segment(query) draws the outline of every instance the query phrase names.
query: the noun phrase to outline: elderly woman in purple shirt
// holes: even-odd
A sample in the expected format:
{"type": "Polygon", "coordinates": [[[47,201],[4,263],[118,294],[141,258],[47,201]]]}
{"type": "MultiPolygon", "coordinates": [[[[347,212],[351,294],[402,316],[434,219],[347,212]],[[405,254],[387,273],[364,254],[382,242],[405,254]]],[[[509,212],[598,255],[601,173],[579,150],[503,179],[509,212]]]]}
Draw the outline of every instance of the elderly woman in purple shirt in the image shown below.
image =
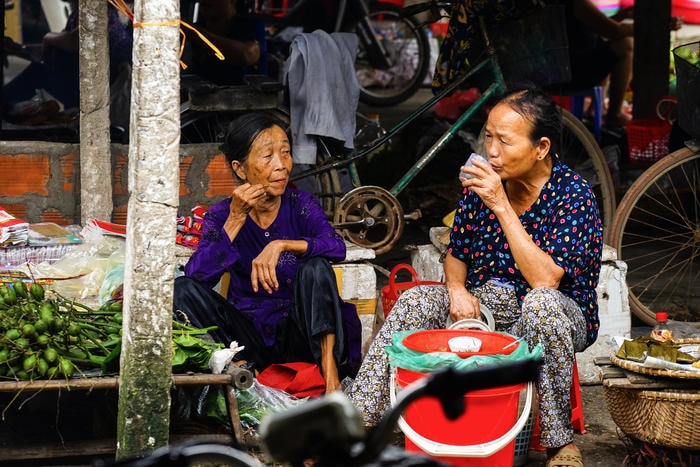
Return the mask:
{"type": "Polygon", "coordinates": [[[212,206],[205,216],[202,241],[185,267],[185,275],[175,281],[174,306],[176,317],[183,319],[181,312],[196,327],[218,326],[210,333],[216,341],[229,345],[233,340],[246,347],[237,357],[254,363],[258,371],[274,363],[304,361],[319,364],[328,393],[339,389],[342,378],[354,375],[361,361],[360,341],[361,329],[354,305],[344,302],[339,296],[334,274],[329,262],[343,260],[346,253],[345,243],[328,222],[321,207],[311,194],[287,187],[293,163],[289,140],[283,124],[267,114],[256,113],[243,116],[231,123],[222,149],[232,169],[237,185],[230,197],[212,206]],[[212,289],[225,272],[231,275],[225,299],[212,289]]]}

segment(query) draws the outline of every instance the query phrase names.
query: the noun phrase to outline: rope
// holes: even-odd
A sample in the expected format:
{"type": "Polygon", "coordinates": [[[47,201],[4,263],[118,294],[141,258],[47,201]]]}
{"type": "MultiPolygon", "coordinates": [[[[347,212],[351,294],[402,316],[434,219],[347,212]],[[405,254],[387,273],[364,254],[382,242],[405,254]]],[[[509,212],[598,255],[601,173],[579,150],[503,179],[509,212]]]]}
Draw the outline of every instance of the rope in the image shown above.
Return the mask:
{"type": "Polygon", "coordinates": [[[180,25],[181,42],[179,51],[180,65],[183,70],[187,69],[187,65],[181,60],[184,50],[186,39],[186,35],[182,27],[188,28],[195,33],[213,51],[215,56],[220,60],[225,60],[225,57],[219,49],[199,31],[193,26],[182,20],[151,22],[147,22],[143,23],[134,21],[134,14],[124,0],[107,0],[111,5],[124,15],[131,21],[134,28],[153,26],[163,26],[180,25]]]}

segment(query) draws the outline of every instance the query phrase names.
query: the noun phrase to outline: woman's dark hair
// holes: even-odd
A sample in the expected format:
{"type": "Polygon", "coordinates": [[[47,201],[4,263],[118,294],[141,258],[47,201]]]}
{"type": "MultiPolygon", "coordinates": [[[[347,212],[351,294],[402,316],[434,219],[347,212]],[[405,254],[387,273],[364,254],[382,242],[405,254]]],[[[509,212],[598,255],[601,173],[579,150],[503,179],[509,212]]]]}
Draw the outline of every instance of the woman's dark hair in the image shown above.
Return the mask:
{"type": "Polygon", "coordinates": [[[271,114],[262,112],[252,112],[239,116],[229,124],[223,143],[220,145],[220,149],[224,154],[229,165],[235,160],[243,163],[247,160],[252,144],[261,132],[274,126],[278,126],[288,133],[287,125],[279,119],[271,114]]]}
{"type": "Polygon", "coordinates": [[[549,94],[535,87],[526,87],[509,91],[499,102],[506,104],[532,124],[530,138],[533,144],[538,144],[541,137],[548,137],[551,141],[551,145],[550,154],[558,154],[562,131],[562,115],[561,110],[553,100],[549,94]]]}

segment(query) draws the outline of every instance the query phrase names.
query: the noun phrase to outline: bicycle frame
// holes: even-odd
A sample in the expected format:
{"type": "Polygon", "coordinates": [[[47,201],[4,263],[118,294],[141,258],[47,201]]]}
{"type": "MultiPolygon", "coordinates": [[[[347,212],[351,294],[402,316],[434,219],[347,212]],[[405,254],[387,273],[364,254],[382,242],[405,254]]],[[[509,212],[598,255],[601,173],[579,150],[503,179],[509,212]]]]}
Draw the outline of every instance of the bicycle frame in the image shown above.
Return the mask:
{"type": "Polygon", "coordinates": [[[291,180],[296,180],[309,176],[317,175],[337,168],[348,167],[351,182],[354,187],[360,187],[361,183],[355,162],[363,158],[377,150],[403,129],[422,115],[444,97],[452,93],[478,73],[485,69],[490,69],[492,76],[492,84],[482,92],[481,97],[468,108],[462,115],[413,165],[389,190],[392,195],[397,196],[437,154],[483,106],[487,102],[494,97],[503,94],[507,88],[505,80],[493,46],[488,35],[482,18],[478,18],[485,41],[487,56],[476,64],[467,72],[451,83],[443,90],[424,103],[393,127],[382,137],[366,148],[349,154],[345,157],[319,167],[306,170],[295,175],[291,180]]]}

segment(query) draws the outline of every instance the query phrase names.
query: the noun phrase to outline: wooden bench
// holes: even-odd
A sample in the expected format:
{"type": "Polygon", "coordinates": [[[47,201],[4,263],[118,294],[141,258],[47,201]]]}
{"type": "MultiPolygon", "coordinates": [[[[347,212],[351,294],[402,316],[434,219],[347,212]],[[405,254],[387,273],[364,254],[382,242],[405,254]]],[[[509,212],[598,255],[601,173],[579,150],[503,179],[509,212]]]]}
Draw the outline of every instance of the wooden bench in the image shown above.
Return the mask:
{"type": "MultiPolygon", "coordinates": [[[[241,424],[234,388],[246,389],[253,384],[253,376],[249,371],[230,364],[224,374],[198,373],[172,374],[172,387],[177,387],[217,385],[224,386],[229,419],[231,426],[231,436],[206,434],[206,438],[238,446],[247,446],[252,444],[251,439],[246,439],[241,424]]],[[[104,439],[85,441],[64,441],[61,436],[60,442],[52,443],[25,443],[21,441],[13,442],[0,448],[0,462],[35,459],[41,459],[108,455],[116,452],[116,439],[104,439]]],[[[0,381],[0,393],[24,394],[29,399],[35,394],[46,391],[85,391],[89,393],[93,391],[118,389],[120,377],[116,376],[84,377],[66,379],[23,381],[0,381]]],[[[171,437],[171,443],[182,437],[175,435],[171,437]]],[[[31,405],[32,400],[23,403],[31,405]]],[[[187,435],[188,440],[194,436],[187,435]]]]}

